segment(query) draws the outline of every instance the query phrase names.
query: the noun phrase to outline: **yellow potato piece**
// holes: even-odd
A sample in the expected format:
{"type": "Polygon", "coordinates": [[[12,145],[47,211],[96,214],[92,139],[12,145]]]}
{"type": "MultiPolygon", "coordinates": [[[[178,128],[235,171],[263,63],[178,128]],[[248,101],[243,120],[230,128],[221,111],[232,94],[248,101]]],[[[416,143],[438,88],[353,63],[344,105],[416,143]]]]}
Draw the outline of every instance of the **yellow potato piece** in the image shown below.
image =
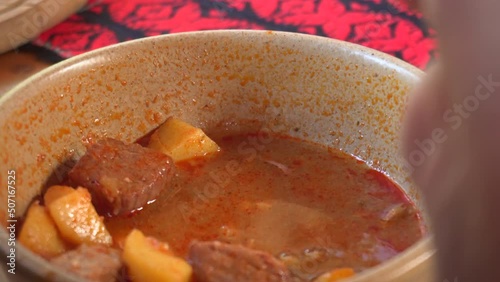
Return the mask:
{"type": "Polygon", "coordinates": [[[74,244],[79,244],[86,243],[90,244],[94,243],[108,245],[112,244],[112,238],[106,228],[101,217],[97,213],[91,202],[91,196],[87,189],[80,187],[51,201],[47,206],[50,213],[63,238],[74,244]]]}
{"type": "Polygon", "coordinates": [[[51,186],[44,195],[44,204],[47,206],[55,200],[61,197],[71,193],[75,191],[72,187],[56,185],[55,186],[51,186]]]}
{"type": "Polygon", "coordinates": [[[168,155],[176,162],[206,155],[217,152],[220,150],[219,146],[205,134],[202,130],[175,118],[169,118],[155,131],[151,137],[148,147],[168,155]]]}
{"type": "Polygon", "coordinates": [[[152,281],[163,282],[186,282],[190,281],[192,274],[192,268],[187,262],[180,258],[174,256],[168,249],[168,245],[147,237],[139,230],[133,230],[126,238],[123,254],[123,259],[128,268],[131,280],[134,282],[148,282],[152,281]]]}
{"type": "Polygon", "coordinates": [[[68,246],[61,237],[53,220],[46,209],[37,202],[34,202],[30,207],[27,214],[19,236],[19,240],[22,244],[35,253],[36,253],[45,258],[52,258],[68,250],[68,246]]]}
{"type": "Polygon", "coordinates": [[[354,269],[350,268],[340,268],[332,271],[321,276],[314,281],[317,282],[335,282],[343,280],[343,279],[351,277],[355,275],[354,269]]]}

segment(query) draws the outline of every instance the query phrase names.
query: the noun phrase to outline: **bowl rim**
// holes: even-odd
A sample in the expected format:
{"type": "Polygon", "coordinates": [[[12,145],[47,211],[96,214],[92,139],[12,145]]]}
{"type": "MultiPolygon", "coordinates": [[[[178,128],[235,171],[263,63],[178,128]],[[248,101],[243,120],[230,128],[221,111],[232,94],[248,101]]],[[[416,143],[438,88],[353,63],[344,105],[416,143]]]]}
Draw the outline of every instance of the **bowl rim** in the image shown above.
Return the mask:
{"type": "Polygon", "coordinates": [[[359,55],[363,55],[363,57],[377,61],[400,71],[407,72],[418,77],[422,77],[426,74],[423,71],[407,62],[383,52],[357,44],[341,40],[314,35],[301,33],[279,31],[263,30],[235,29],[223,29],[219,30],[211,30],[183,32],[153,36],[136,39],[123,42],[92,50],[61,61],[46,68],[22,81],[0,97],[0,106],[8,99],[21,89],[36,81],[40,78],[63,69],[76,63],[90,59],[101,53],[111,52],[115,49],[120,49],[124,47],[170,38],[191,36],[196,37],[204,35],[254,34],[257,35],[265,34],[270,35],[277,35],[308,39],[313,40],[319,40],[325,42],[329,42],[334,44],[356,52],[359,55]]]}
{"type": "MultiPolygon", "coordinates": [[[[275,35],[294,40],[300,39],[332,45],[338,48],[348,49],[355,54],[400,72],[404,72],[421,79],[425,74],[422,70],[402,60],[377,50],[357,44],[336,39],[301,33],[264,30],[232,29],[216,30],[192,31],[160,35],[136,39],[93,50],[67,59],[46,68],[21,82],[0,97],[0,109],[9,99],[14,99],[17,93],[43,78],[55,74],[76,64],[99,56],[106,53],[111,53],[115,50],[151,42],[167,40],[183,37],[217,36],[238,35],[249,35],[262,36],[275,35]]],[[[435,253],[432,234],[428,234],[404,251],[383,263],[363,271],[347,281],[353,282],[370,281],[382,274],[388,275],[393,279],[400,275],[404,274],[404,270],[415,266],[431,258],[435,253]]],[[[44,277],[48,273],[42,269],[47,261],[28,250],[21,245],[17,245],[19,256],[23,260],[18,262],[23,270],[28,270],[23,275],[44,277]]],[[[62,272],[58,272],[56,276],[73,281],[81,281],[76,277],[62,272]]],[[[0,228],[0,239],[7,239],[7,233],[5,229],[0,228]]],[[[7,248],[2,245],[0,252],[6,254],[7,248]]],[[[34,91],[29,96],[38,94],[34,91]]]]}

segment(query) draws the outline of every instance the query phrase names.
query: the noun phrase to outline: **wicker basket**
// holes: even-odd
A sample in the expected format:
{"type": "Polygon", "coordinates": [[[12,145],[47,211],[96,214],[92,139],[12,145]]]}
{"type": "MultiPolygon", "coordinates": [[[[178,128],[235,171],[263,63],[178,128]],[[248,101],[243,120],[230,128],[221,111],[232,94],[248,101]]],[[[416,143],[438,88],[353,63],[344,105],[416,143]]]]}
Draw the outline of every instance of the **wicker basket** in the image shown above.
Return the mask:
{"type": "Polygon", "coordinates": [[[86,2],[86,0],[0,0],[0,53],[13,49],[31,40],[36,37],[43,31],[57,24],[81,8],[86,2]]]}

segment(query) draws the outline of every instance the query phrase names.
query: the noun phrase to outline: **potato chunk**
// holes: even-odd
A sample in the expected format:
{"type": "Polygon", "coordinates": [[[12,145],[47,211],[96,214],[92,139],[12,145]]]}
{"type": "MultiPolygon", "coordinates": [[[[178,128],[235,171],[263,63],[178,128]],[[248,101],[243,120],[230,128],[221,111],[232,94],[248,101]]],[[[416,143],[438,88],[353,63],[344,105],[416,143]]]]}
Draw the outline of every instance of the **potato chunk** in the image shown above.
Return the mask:
{"type": "Polygon", "coordinates": [[[131,280],[134,282],[147,282],[151,281],[172,282],[186,282],[190,281],[192,274],[192,269],[190,265],[182,259],[174,256],[168,249],[168,245],[147,237],[139,230],[133,230],[126,238],[123,254],[123,259],[128,268],[131,280]]]}
{"type": "Polygon", "coordinates": [[[64,252],[68,249],[68,245],[62,239],[53,220],[46,209],[37,202],[34,202],[30,207],[27,213],[26,218],[19,237],[19,241],[30,250],[46,258],[50,258],[58,255],[64,252]]]}
{"type": "Polygon", "coordinates": [[[192,126],[180,120],[173,118],[169,118],[155,131],[151,137],[148,147],[161,152],[171,157],[176,162],[196,157],[200,157],[220,150],[219,146],[213,141],[200,129],[192,126]]]}
{"type": "Polygon", "coordinates": [[[97,213],[91,202],[91,196],[87,189],[79,187],[71,192],[68,192],[51,201],[47,206],[50,213],[63,238],[74,244],[79,244],[86,243],[91,244],[95,243],[109,245],[112,243],[112,239],[103,222],[103,220],[97,213]]]}
{"type": "Polygon", "coordinates": [[[47,206],[55,200],[61,197],[69,194],[75,191],[72,187],[55,185],[56,186],[51,186],[44,195],[44,204],[47,206]]]}

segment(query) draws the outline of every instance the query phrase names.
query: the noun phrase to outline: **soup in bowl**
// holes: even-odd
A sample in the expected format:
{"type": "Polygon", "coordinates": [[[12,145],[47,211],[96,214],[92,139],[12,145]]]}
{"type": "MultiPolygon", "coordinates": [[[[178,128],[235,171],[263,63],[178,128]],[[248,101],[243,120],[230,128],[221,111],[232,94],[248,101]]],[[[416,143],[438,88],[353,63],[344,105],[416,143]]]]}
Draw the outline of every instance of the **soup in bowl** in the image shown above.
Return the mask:
{"type": "Polygon", "coordinates": [[[107,281],[323,281],[430,281],[433,276],[433,250],[419,193],[412,183],[408,167],[399,154],[399,132],[408,92],[422,75],[419,70],[394,58],[366,48],[329,39],[299,34],[259,31],[212,31],[170,35],[138,40],[102,49],[67,60],[31,78],[4,96],[0,103],[2,179],[9,186],[0,196],[8,204],[0,208],[0,218],[5,227],[0,234],[5,243],[13,235],[12,246],[5,244],[1,247],[7,257],[14,251],[16,272],[27,279],[107,281]]]}

